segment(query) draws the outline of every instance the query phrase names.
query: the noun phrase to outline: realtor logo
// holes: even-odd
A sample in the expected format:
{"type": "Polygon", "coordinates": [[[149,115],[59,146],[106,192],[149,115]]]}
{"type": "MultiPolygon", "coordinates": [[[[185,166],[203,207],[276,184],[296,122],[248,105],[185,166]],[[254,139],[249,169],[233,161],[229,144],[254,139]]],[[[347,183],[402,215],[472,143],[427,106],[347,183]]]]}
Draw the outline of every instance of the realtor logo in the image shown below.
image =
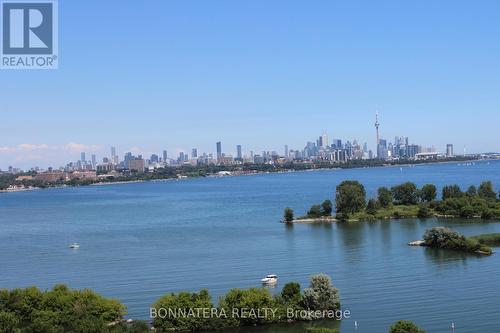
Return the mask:
{"type": "Polygon", "coordinates": [[[1,8],[1,60],[1,68],[6,69],[56,69],[58,64],[57,57],[58,48],[57,33],[57,0],[0,0],[1,8]]]}

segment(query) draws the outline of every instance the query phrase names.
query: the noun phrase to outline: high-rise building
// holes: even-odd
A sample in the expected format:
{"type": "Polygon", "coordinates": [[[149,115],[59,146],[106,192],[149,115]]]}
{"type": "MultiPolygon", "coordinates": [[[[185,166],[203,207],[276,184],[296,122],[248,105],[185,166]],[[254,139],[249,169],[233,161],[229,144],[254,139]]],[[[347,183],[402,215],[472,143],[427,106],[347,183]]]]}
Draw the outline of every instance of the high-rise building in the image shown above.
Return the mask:
{"type": "Polygon", "coordinates": [[[133,157],[131,152],[127,152],[124,157],[124,163],[123,163],[125,168],[128,169],[129,169],[129,162],[133,157]]]}
{"type": "Polygon", "coordinates": [[[85,152],[81,152],[81,157],[80,161],[83,163],[87,162],[86,161],[86,156],[85,152]]]}
{"type": "Polygon", "coordinates": [[[378,120],[378,112],[377,110],[376,115],[375,127],[376,129],[376,140],[377,154],[377,158],[382,158],[381,154],[380,156],[379,154],[381,151],[380,146],[379,148],[380,143],[379,130],[379,126],[380,124],[378,120]]]}
{"type": "Polygon", "coordinates": [[[454,156],[453,149],[453,144],[447,144],[446,147],[446,157],[452,157],[454,156]]]}
{"type": "Polygon", "coordinates": [[[92,163],[92,167],[95,168],[97,164],[96,161],[96,156],[97,155],[93,154],[91,156],[92,163]]]}
{"type": "Polygon", "coordinates": [[[217,160],[217,162],[221,162],[220,161],[222,157],[222,152],[221,143],[220,141],[216,143],[217,160]]]}
{"type": "Polygon", "coordinates": [[[191,157],[192,158],[197,158],[198,156],[197,152],[197,148],[192,148],[191,157]]]}
{"type": "Polygon", "coordinates": [[[242,149],[241,145],[238,145],[236,146],[237,150],[237,158],[238,160],[242,160],[242,149]]]}
{"type": "Polygon", "coordinates": [[[329,143],[328,145],[328,136],[326,132],[324,132],[320,138],[320,147],[324,148],[328,147],[329,143]]]}
{"type": "Polygon", "coordinates": [[[163,162],[165,163],[168,157],[167,154],[167,150],[163,150],[163,162]]]}
{"type": "Polygon", "coordinates": [[[132,171],[140,172],[141,173],[145,171],[145,160],[141,158],[133,158],[129,160],[129,165],[128,169],[132,171]]]}
{"type": "Polygon", "coordinates": [[[111,147],[111,156],[113,161],[114,159],[114,158],[116,155],[116,149],[115,147],[111,147]]]}
{"type": "Polygon", "coordinates": [[[285,157],[288,158],[289,156],[289,152],[288,145],[285,145],[285,157]]]}

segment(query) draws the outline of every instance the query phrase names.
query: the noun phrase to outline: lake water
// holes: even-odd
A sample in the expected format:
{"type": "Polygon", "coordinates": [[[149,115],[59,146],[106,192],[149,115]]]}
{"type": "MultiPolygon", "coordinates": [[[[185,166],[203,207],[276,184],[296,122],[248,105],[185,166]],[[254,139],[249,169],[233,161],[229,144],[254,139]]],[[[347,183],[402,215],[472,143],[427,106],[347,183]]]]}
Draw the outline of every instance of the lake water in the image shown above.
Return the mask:
{"type": "MultiPolygon", "coordinates": [[[[258,286],[261,277],[274,272],[281,278],[277,290],[289,281],[299,281],[304,288],[310,275],[322,272],[329,274],[340,291],[343,308],[351,311],[352,317],[340,324],[341,332],[386,332],[391,323],[399,319],[412,319],[429,332],[451,332],[451,322],[455,323],[457,332],[499,332],[500,321],[500,254],[484,257],[453,252],[410,247],[406,243],[420,238],[426,229],[443,224],[467,235],[500,231],[500,223],[458,220],[411,220],[287,226],[280,223],[283,207],[290,206],[300,215],[311,205],[333,197],[336,185],[344,179],[357,179],[365,185],[369,196],[375,194],[377,187],[393,185],[412,180],[419,185],[433,183],[439,186],[456,183],[464,189],[483,180],[492,180],[498,192],[500,184],[500,161],[486,162],[465,166],[454,163],[399,167],[339,170],[170,181],[67,188],[0,194],[0,288],[26,287],[32,285],[47,289],[58,283],[64,283],[73,288],[91,288],[104,295],[118,298],[128,306],[130,317],[146,319],[151,304],[162,294],[184,290],[194,291],[206,287],[216,299],[231,288],[258,286]],[[67,246],[74,242],[80,243],[81,249],[71,250],[67,246]],[[354,319],[360,325],[354,331],[354,319]]],[[[301,324],[260,328],[245,328],[238,332],[302,332],[301,324]]],[[[326,322],[325,326],[334,326],[340,323],[326,322]]]]}

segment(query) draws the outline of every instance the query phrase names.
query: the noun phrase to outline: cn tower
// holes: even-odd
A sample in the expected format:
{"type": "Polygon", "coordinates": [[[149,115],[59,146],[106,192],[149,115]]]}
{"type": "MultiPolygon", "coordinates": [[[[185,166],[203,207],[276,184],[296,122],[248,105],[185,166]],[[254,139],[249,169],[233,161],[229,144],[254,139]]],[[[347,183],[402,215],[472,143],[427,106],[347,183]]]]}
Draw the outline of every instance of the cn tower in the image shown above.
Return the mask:
{"type": "Polygon", "coordinates": [[[379,134],[379,126],[380,124],[378,120],[378,110],[376,113],[375,127],[376,129],[376,145],[377,157],[379,157],[379,149],[378,149],[380,141],[379,134]]]}

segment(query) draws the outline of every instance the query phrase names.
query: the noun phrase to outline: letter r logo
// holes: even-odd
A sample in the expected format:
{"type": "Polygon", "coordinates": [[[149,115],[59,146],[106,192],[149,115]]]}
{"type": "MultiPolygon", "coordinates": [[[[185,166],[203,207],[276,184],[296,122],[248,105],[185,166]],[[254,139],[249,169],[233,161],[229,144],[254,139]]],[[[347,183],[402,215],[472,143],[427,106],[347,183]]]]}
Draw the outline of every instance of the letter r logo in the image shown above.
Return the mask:
{"type": "Polygon", "coordinates": [[[50,2],[18,2],[4,1],[2,6],[3,54],[52,54],[53,44],[53,4],[50,2]]]}

